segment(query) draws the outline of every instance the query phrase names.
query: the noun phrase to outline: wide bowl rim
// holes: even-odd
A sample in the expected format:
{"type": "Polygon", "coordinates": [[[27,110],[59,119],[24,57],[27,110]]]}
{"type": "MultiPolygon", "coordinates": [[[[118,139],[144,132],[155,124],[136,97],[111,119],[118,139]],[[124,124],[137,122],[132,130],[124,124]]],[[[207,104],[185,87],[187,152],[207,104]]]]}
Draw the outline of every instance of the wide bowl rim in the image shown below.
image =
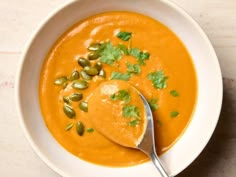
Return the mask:
{"type": "MultiPolygon", "coordinates": [[[[68,2],[63,3],[60,7],[57,8],[48,15],[47,16],[36,29],[32,35],[29,39],[25,47],[24,48],[18,67],[16,77],[16,86],[15,93],[17,113],[19,120],[21,126],[25,136],[33,149],[36,153],[43,161],[46,165],[47,165],[57,173],[63,176],[69,176],[65,172],[52,163],[40,149],[34,141],[27,128],[24,117],[22,111],[22,109],[20,101],[20,83],[22,75],[23,68],[25,61],[26,56],[33,42],[37,37],[40,32],[49,21],[54,16],[59,12],[71,5],[72,4],[77,2],[73,0],[68,2]]],[[[199,155],[203,150],[208,143],[215,129],[218,122],[221,110],[223,97],[223,88],[222,75],[218,59],[214,49],[209,39],[198,23],[183,9],[174,3],[167,0],[160,0],[164,3],[173,8],[183,15],[199,32],[211,51],[210,52],[214,55],[215,63],[218,68],[217,74],[220,76],[221,80],[218,85],[219,86],[220,94],[218,99],[219,103],[219,109],[217,109],[217,117],[215,120],[215,124],[212,126],[213,128],[208,134],[205,138],[205,141],[199,149],[193,156],[194,158],[190,158],[189,161],[184,164],[182,169],[179,169],[179,171],[175,171],[174,174],[178,174],[179,173],[189,166],[199,155]]]]}

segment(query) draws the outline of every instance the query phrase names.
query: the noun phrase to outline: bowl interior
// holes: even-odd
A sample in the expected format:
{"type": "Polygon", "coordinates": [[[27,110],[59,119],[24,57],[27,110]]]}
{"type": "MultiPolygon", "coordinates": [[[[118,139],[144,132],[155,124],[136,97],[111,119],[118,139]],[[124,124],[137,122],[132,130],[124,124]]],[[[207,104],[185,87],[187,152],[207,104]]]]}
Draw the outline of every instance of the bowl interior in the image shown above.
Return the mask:
{"type": "Polygon", "coordinates": [[[189,165],[199,154],[206,145],[214,130],[217,123],[222,101],[222,83],[221,74],[217,58],[213,49],[209,41],[198,25],[182,10],[171,3],[167,1],[151,0],[140,1],[126,0],[97,0],[96,3],[92,0],[78,0],[67,5],[51,15],[48,19],[35,34],[25,52],[19,69],[17,81],[17,96],[18,110],[22,126],[30,143],[39,156],[53,169],[60,174],[64,176],[80,176],[89,177],[93,176],[100,177],[106,176],[121,177],[142,177],[148,174],[149,177],[160,176],[150,162],[131,167],[115,168],[99,166],[84,161],[74,156],[61,147],[52,136],[45,125],[40,110],[38,95],[38,84],[41,70],[46,54],[57,39],[69,28],[74,24],[84,18],[99,13],[109,11],[132,11],[147,15],[162,22],[177,34],[188,50],[193,60],[197,74],[198,84],[198,96],[197,103],[193,117],[188,127],[177,143],[168,151],[160,157],[164,164],[166,164],[167,170],[171,175],[176,175],[189,165]]]}

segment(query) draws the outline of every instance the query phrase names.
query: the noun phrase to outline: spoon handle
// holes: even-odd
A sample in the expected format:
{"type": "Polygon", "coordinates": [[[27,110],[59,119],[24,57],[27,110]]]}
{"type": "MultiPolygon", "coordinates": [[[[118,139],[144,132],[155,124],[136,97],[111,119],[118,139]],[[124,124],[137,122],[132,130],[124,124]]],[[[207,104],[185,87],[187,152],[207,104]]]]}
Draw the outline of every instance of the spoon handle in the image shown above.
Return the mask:
{"type": "Polygon", "coordinates": [[[150,154],[150,157],[153,163],[158,170],[162,176],[163,177],[170,177],[165,170],[156,154],[157,153],[153,150],[150,154]]]}

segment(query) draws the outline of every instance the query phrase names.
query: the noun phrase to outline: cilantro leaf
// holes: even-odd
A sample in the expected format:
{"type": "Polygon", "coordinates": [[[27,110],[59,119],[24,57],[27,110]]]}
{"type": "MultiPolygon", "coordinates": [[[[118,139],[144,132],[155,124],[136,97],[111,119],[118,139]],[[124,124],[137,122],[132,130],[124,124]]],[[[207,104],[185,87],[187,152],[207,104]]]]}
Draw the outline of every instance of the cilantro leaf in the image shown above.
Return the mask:
{"type": "Polygon", "coordinates": [[[170,114],[171,118],[177,117],[179,114],[179,112],[177,111],[172,111],[170,114]]]}
{"type": "Polygon", "coordinates": [[[124,41],[127,41],[131,38],[132,34],[131,32],[127,32],[121,31],[117,34],[116,35],[117,37],[124,41]]]}
{"type": "Polygon", "coordinates": [[[179,96],[179,93],[175,90],[171,90],[170,93],[172,96],[177,97],[179,96]]]}
{"type": "Polygon", "coordinates": [[[157,103],[158,99],[156,98],[151,98],[153,99],[148,99],[148,102],[150,107],[152,111],[154,111],[158,108],[158,104],[157,103]]]}
{"type": "Polygon", "coordinates": [[[128,49],[125,45],[121,44],[120,44],[116,47],[120,50],[121,50],[122,53],[126,55],[129,55],[129,53],[128,49]]]}
{"type": "Polygon", "coordinates": [[[140,120],[139,119],[135,119],[131,121],[128,123],[128,125],[133,127],[137,126],[140,122],[140,120]]]}
{"type": "Polygon", "coordinates": [[[131,55],[136,58],[139,58],[139,56],[141,52],[138,48],[131,48],[129,52],[130,54],[131,55]]]}
{"type": "Polygon", "coordinates": [[[90,133],[94,132],[94,129],[93,128],[89,128],[88,127],[87,132],[90,133]]]}
{"type": "Polygon", "coordinates": [[[118,100],[125,101],[125,103],[129,103],[131,98],[131,97],[128,91],[124,90],[119,90],[117,94],[113,94],[109,97],[114,101],[118,100]]]}
{"type": "Polygon", "coordinates": [[[131,49],[130,50],[130,55],[131,55],[137,59],[139,64],[142,65],[146,64],[145,63],[145,60],[148,60],[150,56],[151,55],[147,52],[143,52],[141,51],[137,48],[133,48],[131,49]]]}
{"type": "Polygon", "coordinates": [[[133,105],[125,105],[122,110],[122,113],[125,118],[132,118],[130,117],[140,118],[140,109],[137,107],[133,105]]]}
{"type": "Polygon", "coordinates": [[[100,56],[99,60],[104,63],[109,64],[107,65],[112,65],[117,61],[120,59],[121,59],[122,55],[121,50],[117,47],[113,46],[111,42],[109,41],[110,42],[106,42],[102,44],[101,45],[98,52],[100,56]]]}
{"type": "Polygon", "coordinates": [[[168,78],[169,77],[165,76],[163,71],[161,69],[160,71],[154,72],[149,73],[147,77],[148,77],[148,79],[152,81],[153,86],[157,89],[161,89],[166,88],[167,84],[167,82],[166,82],[168,78]]]}
{"type": "Polygon", "coordinates": [[[157,119],[157,120],[154,121],[160,126],[162,126],[163,125],[161,121],[157,119]]]}
{"type": "Polygon", "coordinates": [[[110,79],[113,80],[123,80],[128,81],[130,78],[131,77],[129,73],[124,73],[116,72],[112,72],[111,75],[110,79]]]}
{"type": "Polygon", "coordinates": [[[126,63],[128,69],[127,72],[130,73],[139,74],[141,71],[141,69],[139,65],[137,64],[126,63]]]}

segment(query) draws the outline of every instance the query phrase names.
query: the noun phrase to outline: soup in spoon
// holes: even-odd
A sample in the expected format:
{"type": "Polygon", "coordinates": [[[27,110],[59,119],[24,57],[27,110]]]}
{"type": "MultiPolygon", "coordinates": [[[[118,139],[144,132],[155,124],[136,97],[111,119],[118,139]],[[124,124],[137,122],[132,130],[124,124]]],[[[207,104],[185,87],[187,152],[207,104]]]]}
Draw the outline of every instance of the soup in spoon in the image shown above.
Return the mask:
{"type": "Polygon", "coordinates": [[[135,148],[139,143],[142,139],[143,135],[145,132],[147,122],[145,118],[145,112],[143,103],[140,97],[135,88],[132,87],[125,81],[112,80],[107,82],[102,83],[92,94],[88,102],[89,109],[88,114],[93,124],[94,128],[106,137],[115,142],[123,146],[135,148]]]}

